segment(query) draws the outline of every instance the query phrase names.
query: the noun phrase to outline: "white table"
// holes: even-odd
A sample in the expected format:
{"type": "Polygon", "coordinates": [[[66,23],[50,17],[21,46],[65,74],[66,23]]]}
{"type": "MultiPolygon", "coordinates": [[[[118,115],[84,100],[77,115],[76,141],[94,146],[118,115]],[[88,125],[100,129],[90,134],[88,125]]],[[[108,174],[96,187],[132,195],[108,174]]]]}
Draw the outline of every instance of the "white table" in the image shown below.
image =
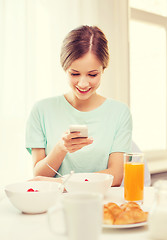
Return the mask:
{"type": "MultiPolygon", "coordinates": [[[[68,240],[64,237],[59,237],[55,236],[50,232],[47,221],[47,213],[33,215],[23,214],[13,207],[6,196],[0,203],[0,240],[42,240],[68,240]]],[[[100,240],[141,240],[151,240],[148,236],[148,226],[142,226],[144,227],[125,229],[103,229],[102,234],[100,240]]],[[[109,201],[118,203],[118,204],[123,202],[123,187],[118,188],[112,187],[108,192],[105,197],[104,202],[108,202],[109,201]]],[[[146,187],[144,195],[144,202],[143,207],[149,210],[153,201],[154,195],[154,189],[151,187],[146,187]]]]}

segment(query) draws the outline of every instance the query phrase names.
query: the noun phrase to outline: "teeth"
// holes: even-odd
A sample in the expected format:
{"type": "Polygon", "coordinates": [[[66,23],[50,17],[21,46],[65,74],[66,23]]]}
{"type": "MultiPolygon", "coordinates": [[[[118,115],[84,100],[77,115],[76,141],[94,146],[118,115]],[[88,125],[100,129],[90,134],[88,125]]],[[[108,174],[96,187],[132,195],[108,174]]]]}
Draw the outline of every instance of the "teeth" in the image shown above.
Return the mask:
{"type": "Polygon", "coordinates": [[[78,89],[78,90],[84,92],[86,92],[90,89],[84,90],[78,89]]]}

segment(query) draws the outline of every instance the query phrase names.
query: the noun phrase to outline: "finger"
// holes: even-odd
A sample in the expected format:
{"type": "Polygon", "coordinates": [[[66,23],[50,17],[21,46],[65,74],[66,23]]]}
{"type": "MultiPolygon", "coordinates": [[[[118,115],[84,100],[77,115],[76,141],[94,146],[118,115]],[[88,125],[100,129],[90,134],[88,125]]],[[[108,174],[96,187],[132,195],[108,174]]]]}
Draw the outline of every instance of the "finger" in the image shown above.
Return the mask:
{"type": "Polygon", "coordinates": [[[67,130],[62,136],[63,141],[64,140],[67,140],[68,138],[69,132],[67,130]]]}
{"type": "Polygon", "coordinates": [[[83,137],[81,138],[79,133],[74,133],[70,134],[66,136],[65,136],[62,138],[64,142],[64,145],[67,147],[74,144],[86,143],[89,142],[88,138],[83,138],[83,137]]]}
{"type": "Polygon", "coordinates": [[[84,137],[80,138],[71,139],[71,141],[70,141],[72,145],[73,145],[86,144],[84,145],[91,144],[93,142],[93,138],[82,138],[84,137]]]}
{"type": "Polygon", "coordinates": [[[70,139],[80,138],[81,136],[80,132],[71,132],[73,133],[69,133],[69,135],[68,135],[70,139]]]}
{"type": "Polygon", "coordinates": [[[64,141],[68,141],[72,139],[80,137],[80,132],[70,133],[69,132],[65,133],[62,137],[63,142],[64,141]]]}
{"type": "Polygon", "coordinates": [[[85,140],[81,139],[70,139],[72,140],[67,143],[65,143],[65,147],[69,150],[68,151],[74,150],[72,149],[75,149],[75,151],[80,149],[81,148],[93,143],[93,139],[89,139],[85,140]]]}

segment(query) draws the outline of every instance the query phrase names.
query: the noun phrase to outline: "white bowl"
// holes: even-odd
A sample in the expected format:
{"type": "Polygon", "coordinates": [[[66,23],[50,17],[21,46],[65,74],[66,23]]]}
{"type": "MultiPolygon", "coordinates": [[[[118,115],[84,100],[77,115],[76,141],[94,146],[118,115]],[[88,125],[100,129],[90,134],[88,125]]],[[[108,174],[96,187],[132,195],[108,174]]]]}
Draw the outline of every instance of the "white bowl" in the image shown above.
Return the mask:
{"type": "Polygon", "coordinates": [[[110,187],[111,187],[113,180],[114,177],[112,175],[101,173],[74,173],[65,184],[65,189],[66,187],[67,192],[97,192],[103,194],[105,194],[110,187]],[[87,179],[89,181],[84,181],[87,179]]]}
{"type": "Polygon", "coordinates": [[[59,183],[55,182],[43,181],[28,181],[26,182],[21,182],[8,185],[5,188],[5,192],[10,201],[13,205],[15,207],[22,212],[32,214],[43,213],[47,211],[49,207],[50,207],[57,202],[57,200],[61,193],[59,189],[59,183]],[[29,190],[31,188],[35,190],[38,190],[38,192],[27,192],[28,188],[29,190]]]}

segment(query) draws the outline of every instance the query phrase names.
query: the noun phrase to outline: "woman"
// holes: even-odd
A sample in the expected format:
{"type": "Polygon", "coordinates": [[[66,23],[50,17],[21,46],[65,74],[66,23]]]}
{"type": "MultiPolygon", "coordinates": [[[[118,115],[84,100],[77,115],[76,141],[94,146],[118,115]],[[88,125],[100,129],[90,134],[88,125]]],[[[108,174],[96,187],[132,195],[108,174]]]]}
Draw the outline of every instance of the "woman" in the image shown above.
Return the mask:
{"type": "Polygon", "coordinates": [[[63,95],[42,100],[36,103],[32,110],[27,123],[26,136],[26,147],[32,155],[34,166],[34,174],[38,180],[55,180],[56,174],[46,165],[48,164],[62,175],[67,174],[72,170],[75,172],[99,172],[114,175],[113,186],[120,186],[123,178],[123,153],[129,151],[131,146],[131,138],[132,126],[131,115],[128,108],[125,104],[119,102],[112,99],[107,99],[96,92],[100,84],[103,71],[107,67],[109,59],[108,46],[107,40],[103,32],[97,27],[82,26],[73,30],[68,34],[63,42],[60,59],[63,68],[67,74],[71,91],[63,95]],[[69,128],[73,124],[83,124],[88,126],[89,138],[80,138],[80,133],[70,133],[69,128]]]}

